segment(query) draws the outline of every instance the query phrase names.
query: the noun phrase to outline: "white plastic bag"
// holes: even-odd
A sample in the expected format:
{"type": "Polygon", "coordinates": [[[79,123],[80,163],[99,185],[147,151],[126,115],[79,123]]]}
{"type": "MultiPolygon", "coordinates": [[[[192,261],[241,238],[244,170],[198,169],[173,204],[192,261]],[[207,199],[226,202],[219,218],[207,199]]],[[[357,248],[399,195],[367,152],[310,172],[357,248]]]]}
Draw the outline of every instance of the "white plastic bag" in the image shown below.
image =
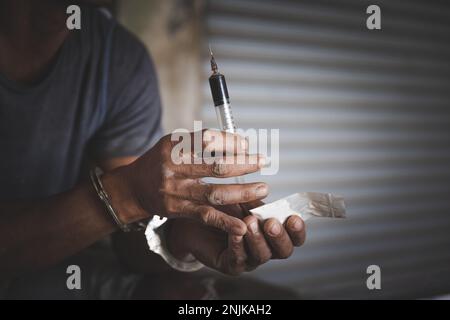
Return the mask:
{"type": "Polygon", "coordinates": [[[345,218],[345,205],[343,197],[333,195],[329,193],[303,192],[305,193],[296,193],[276,201],[250,210],[250,212],[260,219],[265,220],[269,218],[277,218],[282,224],[290,215],[299,215],[304,221],[312,217],[345,218]]]}

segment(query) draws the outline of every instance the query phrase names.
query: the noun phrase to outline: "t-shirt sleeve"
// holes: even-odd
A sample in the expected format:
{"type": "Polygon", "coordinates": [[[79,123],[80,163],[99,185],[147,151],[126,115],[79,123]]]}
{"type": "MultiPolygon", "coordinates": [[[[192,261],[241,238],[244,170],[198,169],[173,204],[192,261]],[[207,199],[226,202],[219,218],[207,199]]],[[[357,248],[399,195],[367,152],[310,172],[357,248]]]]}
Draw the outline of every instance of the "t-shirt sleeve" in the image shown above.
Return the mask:
{"type": "Polygon", "coordinates": [[[161,104],[156,73],[151,59],[146,49],[136,38],[119,25],[114,32],[111,47],[111,58],[107,89],[106,113],[102,124],[91,140],[89,146],[90,154],[97,159],[106,159],[115,157],[138,156],[142,154],[158,141],[162,134],[161,121],[161,104]]]}

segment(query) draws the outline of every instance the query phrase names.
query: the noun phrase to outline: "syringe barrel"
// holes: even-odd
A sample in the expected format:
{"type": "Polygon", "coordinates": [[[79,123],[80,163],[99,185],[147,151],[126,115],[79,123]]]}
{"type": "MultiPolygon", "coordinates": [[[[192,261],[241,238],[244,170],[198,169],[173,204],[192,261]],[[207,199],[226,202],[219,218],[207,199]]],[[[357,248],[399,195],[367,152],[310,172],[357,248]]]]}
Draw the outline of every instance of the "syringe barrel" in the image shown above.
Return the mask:
{"type": "Polygon", "coordinates": [[[226,82],[224,75],[217,73],[212,75],[209,79],[210,86],[213,99],[214,103],[219,126],[222,130],[234,133],[236,129],[234,122],[234,119],[232,114],[226,82]]]}
{"type": "Polygon", "coordinates": [[[222,130],[234,133],[236,129],[231,109],[227,87],[226,83],[225,76],[219,73],[216,73],[210,76],[209,80],[212,96],[214,103],[219,126],[222,130]]]}
{"type": "Polygon", "coordinates": [[[221,105],[215,106],[215,110],[218,122],[218,124],[221,130],[233,133],[237,132],[236,131],[236,127],[235,125],[230,103],[229,102],[225,102],[225,103],[221,105]]]}
{"type": "MultiPolygon", "coordinates": [[[[235,133],[236,129],[229,99],[229,96],[225,79],[224,75],[218,73],[210,76],[209,81],[212,95],[214,102],[216,115],[217,117],[219,126],[221,130],[233,133],[235,133]]],[[[236,183],[245,183],[244,179],[241,175],[240,177],[236,177],[236,183]]]]}
{"type": "Polygon", "coordinates": [[[229,96],[226,83],[225,77],[223,74],[219,73],[215,73],[210,76],[209,81],[210,86],[212,95],[214,102],[214,106],[218,106],[222,105],[227,102],[229,103],[229,96]]]}

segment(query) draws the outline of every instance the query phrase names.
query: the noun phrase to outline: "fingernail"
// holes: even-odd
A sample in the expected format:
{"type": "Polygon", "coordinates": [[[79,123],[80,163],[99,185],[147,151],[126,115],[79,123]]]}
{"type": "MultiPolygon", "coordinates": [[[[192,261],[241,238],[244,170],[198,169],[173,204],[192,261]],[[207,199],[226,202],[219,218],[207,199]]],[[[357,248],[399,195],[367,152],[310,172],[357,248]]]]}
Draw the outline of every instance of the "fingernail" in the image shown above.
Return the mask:
{"type": "Polygon", "coordinates": [[[263,197],[267,196],[268,192],[268,188],[266,184],[262,184],[258,186],[256,190],[256,195],[259,199],[259,197],[263,197]]]}
{"type": "Polygon", "coordinates": [[[258,223],[256,221],[252,222],[249,226],[249,228],[252,234],[258,234],[258,223]]]}
{"type": "Polygon", "coordinates": [[[303,225],[303,224],[299,219],[295,219],[295,221],[293,225],[292,226],[293,230],[296,231],[300,231],[302,229],[303,225]]]}
{"type": "Polygon", "coordinates": [[[281,231],[281,227],[279,223],[274,222],[270,228],[269,227],[269,232],[271,236],[277,236],[279,235],[281,231]]]}

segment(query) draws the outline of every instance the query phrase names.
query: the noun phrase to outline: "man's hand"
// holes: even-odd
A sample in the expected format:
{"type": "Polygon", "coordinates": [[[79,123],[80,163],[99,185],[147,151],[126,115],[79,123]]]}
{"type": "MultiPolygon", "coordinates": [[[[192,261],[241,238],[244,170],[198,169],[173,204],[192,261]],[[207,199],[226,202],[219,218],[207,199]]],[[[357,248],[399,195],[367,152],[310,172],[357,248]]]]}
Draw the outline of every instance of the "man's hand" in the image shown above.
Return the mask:
{"type": "MultiPolygon", "coordinates": [[[[189,253],[194,255],[200,262],[213,269],[229,275],[238,275],[245,271],[250,271],[271,259],[285,259],[291,255],[295,246],[299,246],[304,243],[306,234],[304,224],[301,218],[297,216],[291,216],[283,226],[275,219],[269,219],[261,223],[255,216],[247,216],[242,219],[246,223],[248,231],[245,236],[228,235],[218,230],[201,224],[195,221],[184,219],[175,219],[169,229],[168,240],[169,249],[177,258],[182,259],[189,253]]],[[[239,206],[227,206],[223,211],[235,216],[244,216],[239,206]]]]}
{"type": "MultiPolygon", "coordinates": [[[[216,131],[206,130],[201,133],[202,141],[202,151],[225,155],[222,159],[211,164],[204,163],[194,164],[195,153],[193,147],[179,157],[190,159],[192,164],[187,163],[175,164],[173,160],[173,148],[179,141],[171,141],[170,136],[163,137],[158,144],[136,161],[128,166],[119,169],[119,173],[130,191],[126,192],[135,199],[138,207],[149,216],[153,214],[169,217],[182,217],[193,218],[209,226],[215,227],[232,234],[242,237],[246,232],[246,224],[240,219],[231,216],[218,209],[216,205],[225,205],[245,203],[266,197],[268,193],[268,186],[263,183],[233,184],[210,184],[202,182],[200,178],[209,177],[223,178],[238,176],[259,171],[264,164],[264,159],[257,155],[247,155],[247,141],[238,135],[216,131]]],[[[120,212],[120,208],[124,204],[117,203],[120,212]]],[[[190,134],[193,142],[194,134],[190,134]]]]}

